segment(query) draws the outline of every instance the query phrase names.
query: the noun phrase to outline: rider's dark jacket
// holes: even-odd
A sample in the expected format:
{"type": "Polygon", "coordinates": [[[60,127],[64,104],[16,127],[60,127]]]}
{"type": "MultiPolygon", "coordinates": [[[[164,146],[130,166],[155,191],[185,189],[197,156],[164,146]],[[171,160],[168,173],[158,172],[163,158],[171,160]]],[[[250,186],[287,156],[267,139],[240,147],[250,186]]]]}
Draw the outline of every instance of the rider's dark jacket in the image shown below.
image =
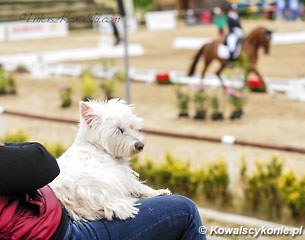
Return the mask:
{"type": "Polygon", "coordinates": [[[229,13],[227,17],[228,17],[228,28],[230,33],[233,32],[235,27],[237,27],[241,29],[242,29],[238,15],[236,16],[238,17],[231,17],[233,16],[229,13]]]}

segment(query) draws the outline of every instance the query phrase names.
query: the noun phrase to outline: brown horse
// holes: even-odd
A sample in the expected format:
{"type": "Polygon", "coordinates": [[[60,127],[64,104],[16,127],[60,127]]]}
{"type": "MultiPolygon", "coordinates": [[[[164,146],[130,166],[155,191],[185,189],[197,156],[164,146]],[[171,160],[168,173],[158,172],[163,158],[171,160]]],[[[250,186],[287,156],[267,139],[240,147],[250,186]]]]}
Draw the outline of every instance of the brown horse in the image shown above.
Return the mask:
{"type": "MultiPolygon", "coordinates": [[[[270,44],[272,33],[271,31],[263,27],[258,27],[250,33],[244,40],[242,44],[242,50],[248,58],[249,63],[249,67],[246,72],[246,76],[252,71],[264,82],[263,77],[257,69],[256,65],[258,60],[258,51],[260,47],[263,47],[265,54],[269,54],[270,44]]],[[[207,44],[206,44],[199,49],[195,56],[191,66],[188,73],[188,76],[192,76],[194,74],[197,63],[200,57],[203,56],[204,58],[204,68],[202,74],[202,78],[203,78],[209,66],[214,59],[216,59],[221,63],[220,67],[217,71],[216,74],[221,81],[223,87],[224,86],[223,81],[220,75],[227,65],[227,60],[219,58],[217,52],[219,44],[223,44],[221,40],[216,40],[212,42],[207,44]]]]}

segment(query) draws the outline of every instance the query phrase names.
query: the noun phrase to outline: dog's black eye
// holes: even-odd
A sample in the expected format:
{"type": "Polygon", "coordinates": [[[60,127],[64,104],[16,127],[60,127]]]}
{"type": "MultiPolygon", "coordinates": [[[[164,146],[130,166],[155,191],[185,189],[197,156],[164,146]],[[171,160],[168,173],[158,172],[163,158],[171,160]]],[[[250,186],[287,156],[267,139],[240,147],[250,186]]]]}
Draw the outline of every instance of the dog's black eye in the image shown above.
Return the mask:
{"type": "Polygon", "coordinates": [[[122,134],[124,133],[124,130],[118,127],[118,131],[122,134]]]}

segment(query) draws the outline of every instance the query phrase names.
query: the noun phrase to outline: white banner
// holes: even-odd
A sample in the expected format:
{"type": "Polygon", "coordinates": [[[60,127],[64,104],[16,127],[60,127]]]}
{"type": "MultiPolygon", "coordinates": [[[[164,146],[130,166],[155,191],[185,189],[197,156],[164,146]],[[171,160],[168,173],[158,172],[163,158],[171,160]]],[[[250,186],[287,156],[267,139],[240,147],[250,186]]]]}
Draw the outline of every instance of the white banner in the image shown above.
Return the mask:
{"type": "Polygon", "coordinates": [[[7,33],[7,39],[5,40],[12,41],[26,40],[35,39],[40,39],[49,38],[64,37],[68,36],[68,23],[63,20],[61,21],[56,22],[56,20],[53,21],[55,22],[33,23],[24,21],[12,22],[6,23],[7,33]]]}
{"type": "Polygon", "coordinates": [[[149,31],[172,30],[176,28],[176,22],[177,12],[175,11],[161,11],[157,12],[149,12],[145,14],[146,26],[149,31]]]}
{"type": "Polygon", "coordinates": [[[0,24],[0,42],[2,42],[6,40],[6,29],[4,24],[0,24]]]}

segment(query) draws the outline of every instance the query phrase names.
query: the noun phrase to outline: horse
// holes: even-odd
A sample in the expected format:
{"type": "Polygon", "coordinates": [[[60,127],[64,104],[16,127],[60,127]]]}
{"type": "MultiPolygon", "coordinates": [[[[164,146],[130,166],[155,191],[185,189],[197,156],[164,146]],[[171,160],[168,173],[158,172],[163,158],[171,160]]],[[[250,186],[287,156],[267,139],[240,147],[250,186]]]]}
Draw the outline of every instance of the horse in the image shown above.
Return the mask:
{"type": "MultiPolygon", "coordinates": [[[[255,73],[263,82],[265,84],[264,79],[261,74],[258,70],[256,66],[258,59],[258,51],[260,47],[263,47],[264,53],[268,55],[270,50],[270,44],[272,35],[271,31],[264,27],[258,27],[248,34],[245,38],[242,43],[242,52],[247,56],[249,63],[249,67],[246,71],[246,77],[251,72],[255,73]]],[[[222,79],[220,73],[226,68],[227,64],[227,59],[223,59],[219,57],[217,53],[219,45],[223,43],[223,41],[219,39],[209,43],[202,46],[196,54],[193,61],[188,73],[188,76],[192,76],[195,71],[197,63],[202,55],[204,59],[204,68],[201,75],[202,79],[203,79],[206,72],[208,68],[212,61],[216,59],[220,62],[220,66],[216,73],[221,82],[222,86],[225,87],[222,79]]]]}

